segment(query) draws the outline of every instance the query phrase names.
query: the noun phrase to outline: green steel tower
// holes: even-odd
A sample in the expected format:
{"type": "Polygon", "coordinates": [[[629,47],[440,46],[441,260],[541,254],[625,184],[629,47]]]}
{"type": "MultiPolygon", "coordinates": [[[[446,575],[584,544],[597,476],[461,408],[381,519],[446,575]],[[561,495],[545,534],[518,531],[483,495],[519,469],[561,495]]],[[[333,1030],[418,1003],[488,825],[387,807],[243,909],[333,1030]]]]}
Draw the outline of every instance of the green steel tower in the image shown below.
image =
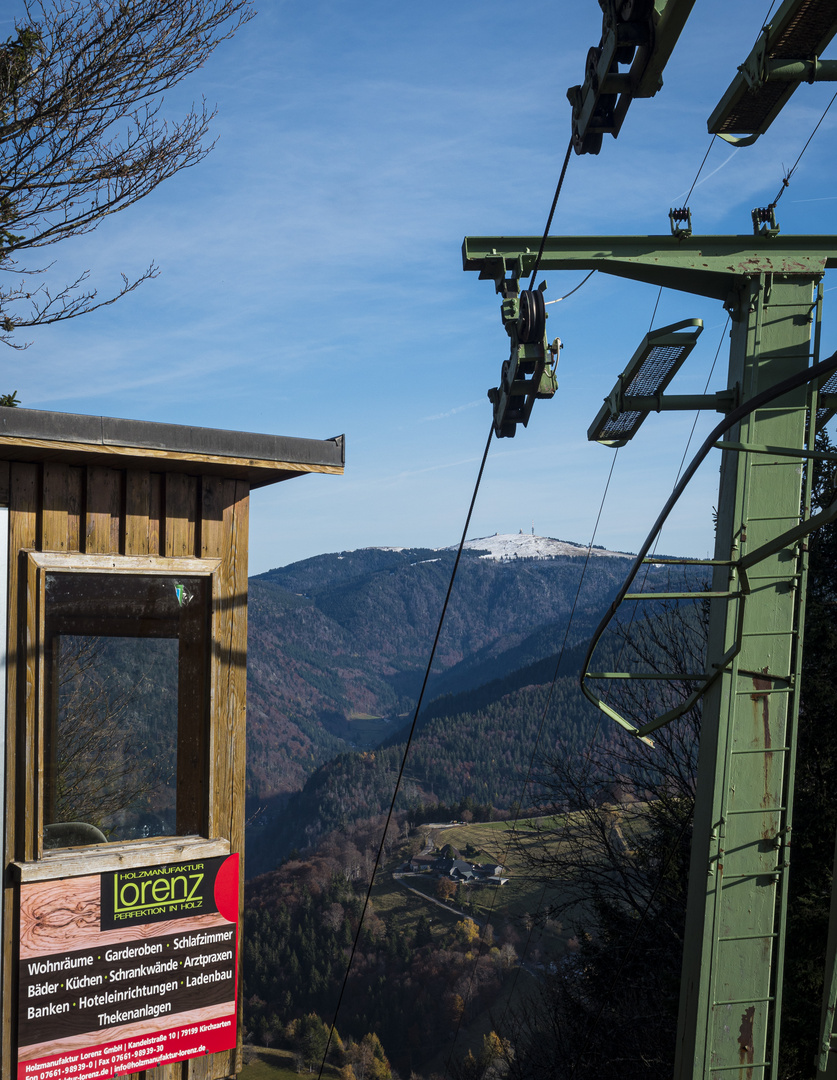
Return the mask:
{"type": "MultiPolygon", "coordinates": [[[[649,410],[706,407],[727,413],[730,419],[719,443],[722,459],[713,577],[706,667],[695,692],[704,696],[675,1080],[766,1080],[777,1075],[795,757],[807,567],[806,537],[813,528],[837,516],[837,505],[810,517],[811,472],[803,466],[813,458],[817,408],[833,401],[817,394],[837,362],[818,363],[823,275],[827,267],[837,265],[837,236],[790,237],[759,226],[753,236],[693,236],[683,228],[670,237],[583,237],[547,239],[540,261],[541,269],[590,269],[721,300],[732,321],[727,391],[706,398],[668,396],[662,392],[699,331],[672,328],[657,339],[651,334],[608,399],[590,434],[612,445],[630,439],[649,410]]],[[[533,271],[540,238],[465,238],[463,268],[478,271],[506,298],[518,295],[518,281],[533,271]]],[[[837,983],[828,972],[826,983],[824,1042],[829,1046],[837,983]]],[[[666,714],[634,732],[643,738],[672,717],[666,714]]],[[[504,320],[517,314],[504,300],[504,320]]],[[[504,402],[495,391],[495,410],[504,402]]]]}

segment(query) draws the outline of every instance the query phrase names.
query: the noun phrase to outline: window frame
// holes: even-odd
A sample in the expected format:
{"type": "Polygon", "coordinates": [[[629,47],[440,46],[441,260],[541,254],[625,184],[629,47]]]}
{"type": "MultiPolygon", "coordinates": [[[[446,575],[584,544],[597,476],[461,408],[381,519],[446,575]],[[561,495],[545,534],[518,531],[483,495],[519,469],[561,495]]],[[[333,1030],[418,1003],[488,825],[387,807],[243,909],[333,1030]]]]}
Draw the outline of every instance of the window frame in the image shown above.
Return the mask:
{"type": "MultiPolygon", "coordinates": [[[[48,573],[87,573],[160,577],[199,576],[209,580],[209,624],[206,661],[207,695],[204,749],[204,773],[212,773],[212,734],[216,712],[217,666],[214,661],[221,559],[175,558],[156,556],[133,556],[51,553],[29,550],[20,553],[25,562],[25,572],[21,575],[26,595],[26,618],[20,629],[24,638],[21,644],[25,662],[22,675],[25,716],[25,771],[24,776],[26,813],[25,860],[45,865],[52,861],[110,855],[120,851],[125,856],[132,847],[147,851],[149,844],[176,845],[186,838],[182,835],[141,838],[68,848],[43,849],[46,772],[45,761],[46,725],[46,578],[48,573]]],[[[211,774],[202,776],[201,818],[209,829],[211,774]]],[[[198,833],[187,835],[205,840],[210,839],[198,833]]]]}

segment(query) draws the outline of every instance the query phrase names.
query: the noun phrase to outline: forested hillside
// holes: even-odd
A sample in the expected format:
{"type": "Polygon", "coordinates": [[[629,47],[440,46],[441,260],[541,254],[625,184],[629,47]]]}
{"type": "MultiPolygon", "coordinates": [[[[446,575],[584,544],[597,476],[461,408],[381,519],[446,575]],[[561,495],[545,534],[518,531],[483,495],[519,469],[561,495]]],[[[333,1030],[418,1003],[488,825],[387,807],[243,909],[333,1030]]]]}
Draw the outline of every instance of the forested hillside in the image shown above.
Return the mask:
{"type": "MultiPolygon", "coordinates": [[[[413,711],[454,561],[453,551],[367,549],[314,558],[263,574],[250,580],[248,679],[248,791],[252,806],[299,791],[314,770],[344,751],[372,749],[385,740],[391,741],[413,711]]],[[[475,547],[464,553],[439,647],[427,699],[477,688],[554,655],[560,643],[580,578],[584,550],[550,541],[556,551],[576,550],[579,554],[528,558],[487,558],[475,547]]],[[[573,625],[573,641],[583,641],[625,575],[626,557],[601,551],[590,562],[573,625]]]]}
{"type": "MultiPolygon", "coordinates": [[[[552,684],[555,661],[552,657],[467,693],[437,699],[423,715],[410,751],[396,806],[415,821],[438,816],[437,803],[449,809],[453,817],[468,809],[481,820],[507,816],[514,807],[527,801],[526,783],[537,741],[534,777],[538,774],[540,757],[553,752],[557,744],[572,755],[580,754],[589,740],[598,716],[581,694],[576,677],[581,650],[573,650],[561,668],[569,671],[552,684]]],[[[316,770],[303,787],[276,813],[265,813],[248,832],[248,876],[273,868],[294,849],[307,849],[327,833],[387,812],[405,748],[404,733],[377,750],[343,753],[316,770]]]]}
{"type": "MultiPolygon", "coordinates": [[[[700,707],[656,733],[654,753],[607,724],[591,739],[599,717],[581,697],[576,677],[584,646],[571,638],[553,686],[560,636],[553,620],[501,638],[490,629],[477,649],[463,621],[459,639],[472,647],[439,678],[418,723],[399,798],[398,841],[387,842],[387,869],[373,887],[373,911],[362,927],[349,991],[339,1022],[344,1048],[333,1060],[346,1068],[378,1039],[380,1080],[390,1067],[426,1075],[450,1066],[458,1080],[478,1080],[489,1067],[511,1080],[565,1076],[643,1077],[669,1068],[675,1035],[700,707]],[[519,910],[516,924],[504,913],[478,944],[479,929],[454,915],[441,922],[386,908],[381,898],[396,861],[393,845],[421,835],[420,823],[441,819],[494,820],[514,817],[521,802],[525,811],[511,835],[515,888],[526,882],[541,904],[519,910]],[[544,952],[547,964],[517,967],[533,925],[563,919],[574,934],[544,952]],[[511,995],[512,973],[526,970],[527,997],[511,995]],[[612,1037],[589,1040],[597,1025],[612,1037]],[[613,1037],[620,1043],[619,1061],[612,1060],[613,1037]],[[461,1018],[466,1035],[454,1038],[461,1018]]],[[[378,747],[340,751],[317,767],[281,807],[269,807],[248,833],[248,873],[271,870],[247,885],[245,1014],[253,1037],[302,1050],[333,1008],[404,749],[405,727],[394,714],[378,747]]],[[[814,537],[802,702],[783,1037],[780,1076],[785,1080],[804,1076],[817,1032],[828,918],[828,869],[833,841],[835,753],[828,720],[833,700],[835,540],[833,526],[814,537]]],[[[648,604],[605,641],[597,657],[597,668],[691,671],[700,660],[707,610],[705,602],[680,607],[661,601],[648,604]]],[[[649,715],[659,690],[631,681],[616,691],[624,715],[649,715]]],[[[588,627],[609,598],[612,581],[605,573],[602,598],[584,608],[581,625],[588,627]]],[[[305,599],[324,618],[328,595],[316,606],[310,593],[305,599]]],[[[391,598],[382,587],[378,601],[385,611],[391,598]]]]}
{"type": "MultiPolygon", "coordinates": [[[[521,933],[508,917],[498,913],[493,928],[480,934],[478,924],[464,913],[421,900],[393,881],[391,873],[411,844],[401,838],[385,870],[379,871],[371,904],[366,913],[333,1044],[333,1060],[353,1065],[353,1076],[361,1076],[359,1047],[374,1034],[388,1062],[405,1078],[452,1053],[460,1024],[481,1023],[515,981],[521,933]]],[[[320,1035],[319,1057],[312,1053],[311,1068],[318,1069],[325,1047],[323,1021],[330,1023],[358,926],[371,865],[369,849],[377,846],[383,821],[377,818],[332,837],[303,860],[296,859],[248,884],[245,903],[244,966],[245,1025],[256,1043],[295,1049],[304,1068],[311,1029],[320,1035]]],[[[387,1080],[389,1066],[382,1063],[379,1080],[387,1080]]]]}
{"type": "MultiPolygon", "coordinates": [[[[294,849],[302,850],[330,831],[387,810],[454,560],[453,551],[371,549],[313,558],[251,580],[248,686],[248,772],[251,818],[247,841],[247,876],[273,868],[294,849]]],[[[577,752],[588,738],[597,716],[581,695],[575,682],[588,635],[622,580],[628,558],[600,551],[590,559],[555,688],[551,689],[557,657],[578,589],[585,551],[560,542],[517,536],[487,539],[487,551],[472,548],[464,553],[399,799],[399,808],[416,813],[440,803],[451,808],[467,802],[503,814],[526,797],[523,788],[538,734],[542,751],[560,739],[570,752],[577,752]],[[547,554],[524,558],[513,556],[536,542],[547,554]]]]}

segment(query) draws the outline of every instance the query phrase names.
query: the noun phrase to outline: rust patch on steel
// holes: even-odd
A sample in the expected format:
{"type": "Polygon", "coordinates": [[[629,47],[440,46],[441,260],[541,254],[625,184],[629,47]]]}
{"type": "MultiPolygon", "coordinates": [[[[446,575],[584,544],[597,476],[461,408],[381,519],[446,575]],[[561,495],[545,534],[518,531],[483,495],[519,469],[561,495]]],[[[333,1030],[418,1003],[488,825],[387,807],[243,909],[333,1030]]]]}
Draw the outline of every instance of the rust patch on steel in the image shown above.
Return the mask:
{"type": "Polygon", "coordinates": [[[738,262],[727,264],[727,270],[748,276],[757,273],[774,273],[791,275],[800,274],[810,275],[818,273],[824,268],[825,258],[818,255],[806,260],[795,259],[788,256],[773,257],[757,253],[752,255],[740,258],[738,262]]]}
{"type": "Polygon", "coordinates": [[[746,1077],[746,1080],[752,1080],[754,1059],[754,1042],[753,1033],[755,1006],[749,1006],[742,1015],[742,1019],[738,1037],[739,1051],[740,1077],[746,1077]]]}

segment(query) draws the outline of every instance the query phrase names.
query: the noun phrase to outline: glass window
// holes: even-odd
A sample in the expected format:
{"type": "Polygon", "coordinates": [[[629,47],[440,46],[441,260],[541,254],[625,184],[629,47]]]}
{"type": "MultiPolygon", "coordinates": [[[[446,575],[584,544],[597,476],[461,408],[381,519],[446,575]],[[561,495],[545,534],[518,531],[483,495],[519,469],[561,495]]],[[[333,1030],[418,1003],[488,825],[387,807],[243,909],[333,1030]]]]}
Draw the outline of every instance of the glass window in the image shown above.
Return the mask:
{"type": "Polygon", "coordinates": [[[43,849],[203,832],[210,627],[210,578],[201,576],[49,571],[45,575],[44,638],[44,738],[43,849]]]}

